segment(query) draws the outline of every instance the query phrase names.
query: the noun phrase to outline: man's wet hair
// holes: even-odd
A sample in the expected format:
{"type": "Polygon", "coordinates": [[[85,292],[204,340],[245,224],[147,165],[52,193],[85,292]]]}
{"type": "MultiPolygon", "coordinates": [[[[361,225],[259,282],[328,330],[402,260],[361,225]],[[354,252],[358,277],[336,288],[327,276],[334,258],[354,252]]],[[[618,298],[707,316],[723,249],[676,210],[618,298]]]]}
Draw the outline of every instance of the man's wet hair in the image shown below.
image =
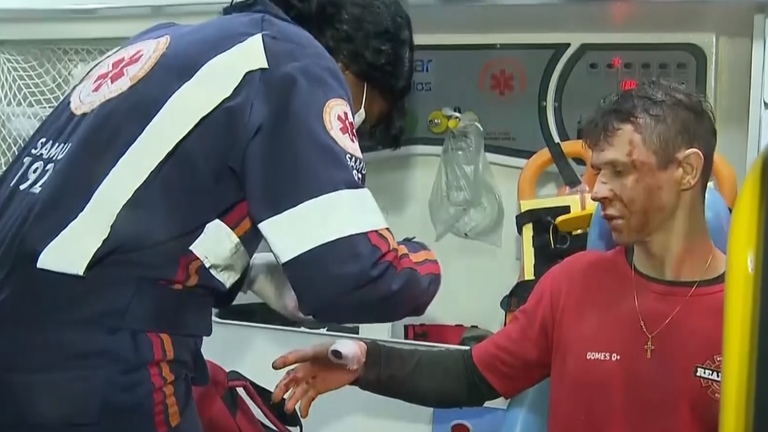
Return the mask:
{"type": "Polygon", "coordinates": [[[711,105],[704,97],[662,78],[640,82],[637,88],[617,93],[604,100],[596,111],[583,125],[583,139],[586,146],[592,150],[601,148],[623,126],[632,125],[643,138],[643,144],[656,155],[659,168],[666,168],[673,164],[676,153],[693,148],[698,149],[705,156],[701,175],[704,193],[711,174],[717,138],[714,113],[711,105]]]}
{"type": "Polygon", "coordinates": [[[308,32],[348,71],[379,92],[390,107],[390,112],[372,129],[360,131],[361,139],[366,137],[379,147],[390,148],[399,148],[405,130],[406,98],[410,93],[414,67],[414,46],[412,26],[410,18],[399,0],[270,0],[292,20],[308,32]]]}

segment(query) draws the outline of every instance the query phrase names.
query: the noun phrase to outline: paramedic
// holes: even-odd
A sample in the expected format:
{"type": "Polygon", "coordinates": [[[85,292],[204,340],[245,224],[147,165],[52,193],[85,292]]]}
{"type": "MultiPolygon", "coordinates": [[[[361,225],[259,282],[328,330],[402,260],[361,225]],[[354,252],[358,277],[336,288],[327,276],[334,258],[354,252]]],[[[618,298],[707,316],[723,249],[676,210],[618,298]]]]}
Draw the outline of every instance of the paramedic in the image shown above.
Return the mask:
{"type": "Polygon", "coordinates": [[[585,125],[584,138],[593,153],[592,164],[599,172],[592,199],[600,202],[616,241],[622,246],[608,252],[587,251],[574,255],[550,270],[537,284],[528,303],[517,311],[509,325],[470,350],[429,350],[397,348],[370,342],[356,342],[355,352],[361,367],[353,371],[330,364],[327,345],[287,353],[272,364],[277,369],[297,364],[276,387],[275,398],[292,389],[286,409],[293,409],[300,401],[300,412],[305,416],[317,395],[350,383],[370,392],[420,405],[439,408],[477,406],[501,396],[511,398],[551,376],[549,431],[554,432],[643,432],[647,431],[716,432],[718,425],[725,256],[712,245],[704,215],[704,193],[712,168],[716,137],[713,114],[706,101],[674,85],[652,81],[620,94],[603,105],[585,125]]]}
{"type": "Polygon", "coordinates": [[[208,380],[201,352],[202,337],[211,334],[211,311],[216,297],[240,288],[249,259],[263,239],[269,243],[297,295],[302,312],[324,322],[385,322],[422,314],[436,294],[441,275],[433,254],[419,241],[396,242],[370,192],[364,187],[365,170],[355,126],[361,126],[387,147],[397,146],[401,134],[404,100],[409,91],[413,69],[413,42],[410,20],[398,0],[276,0],[253,0],[228,7],[224,16],[196,25],[159,24],[137,35],[96,64],[47,117],[0,178],[0,345],[0,429],[4,432],[98,432],[197,431],[199,426],[191,399],[191,384],[208,380]]]}

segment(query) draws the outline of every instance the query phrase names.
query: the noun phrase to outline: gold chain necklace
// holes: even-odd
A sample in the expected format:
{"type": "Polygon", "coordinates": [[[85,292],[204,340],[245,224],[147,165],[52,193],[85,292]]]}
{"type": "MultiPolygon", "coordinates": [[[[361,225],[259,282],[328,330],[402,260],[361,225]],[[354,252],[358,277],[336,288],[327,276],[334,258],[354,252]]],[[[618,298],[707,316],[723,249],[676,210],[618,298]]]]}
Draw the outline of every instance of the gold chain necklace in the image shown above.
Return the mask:
{"type": "MultiPolygon", "coordinates": [[[[697,280],[688,294],[669,317],[655,332],[651,333],[648,331],[640,310],[635,282],[634,250],[633,249],[631,262],[632,272],[632,285],[635,304],[641,328],[647,338],[647,342],[644,347],[647,359],[651,359],[652,351],[656,348],[653,344],[653,338],[668,324],[681,308],[683,304],[693,293],[698,286],[702,279],[697,280]]],[[[712,261],[714,254],[714,250],[713,248],[702,274],[702,278],[708,269],[712,261]]]]}

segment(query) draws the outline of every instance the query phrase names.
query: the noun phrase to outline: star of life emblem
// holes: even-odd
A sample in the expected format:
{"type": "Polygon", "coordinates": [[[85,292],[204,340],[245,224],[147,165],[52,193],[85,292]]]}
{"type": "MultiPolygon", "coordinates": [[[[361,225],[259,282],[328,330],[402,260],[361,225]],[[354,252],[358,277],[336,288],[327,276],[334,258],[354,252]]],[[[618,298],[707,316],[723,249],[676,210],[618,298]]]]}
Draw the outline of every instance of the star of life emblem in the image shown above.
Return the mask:
{"type": "Polygon", "coordinates": [[[362,153],[359,144],[354,121],[354,117],[348,103],[343,99],[335,98],[328,101],[325,106],[323,112],[323,118],[326,129],[336,142],[347,152],[359,158],[362,158],[362,153]]]}
{"type": "Polygon", "coordinates": [[[105,102],[123,93],[143,78],[155,65],[169,45],[170,37],[166,35],[162,37],[139,42],[118,50],[108,57],[99,62],[73,90],[70,97],[70,110],[77,115],[81,115],[92,111],[105,102]]]}

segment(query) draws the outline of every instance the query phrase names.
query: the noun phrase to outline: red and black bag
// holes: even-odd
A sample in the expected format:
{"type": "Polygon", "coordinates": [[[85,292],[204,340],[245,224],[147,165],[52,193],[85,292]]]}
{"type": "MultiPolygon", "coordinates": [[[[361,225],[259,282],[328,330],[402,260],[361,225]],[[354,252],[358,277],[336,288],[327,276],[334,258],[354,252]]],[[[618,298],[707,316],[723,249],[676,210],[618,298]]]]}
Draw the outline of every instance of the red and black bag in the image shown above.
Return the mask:
{"type": "Polygon", "coordinates": [[[195,402],[204,432],[292,432],[290,428],[303,432],[303,426],[297,413],[287,414],[284,408],[284,400],[276,404],[271,403],[272,392],[248,379],[240,373],[235,371],[226,372],[221,366],[207,360],[210,382],[204,387],[194,387],[193,394],[195,402]],[[264,424],[256,417],[249,404],[239,391],[240,389],[258,409],[271,425],[264,424]]]}

